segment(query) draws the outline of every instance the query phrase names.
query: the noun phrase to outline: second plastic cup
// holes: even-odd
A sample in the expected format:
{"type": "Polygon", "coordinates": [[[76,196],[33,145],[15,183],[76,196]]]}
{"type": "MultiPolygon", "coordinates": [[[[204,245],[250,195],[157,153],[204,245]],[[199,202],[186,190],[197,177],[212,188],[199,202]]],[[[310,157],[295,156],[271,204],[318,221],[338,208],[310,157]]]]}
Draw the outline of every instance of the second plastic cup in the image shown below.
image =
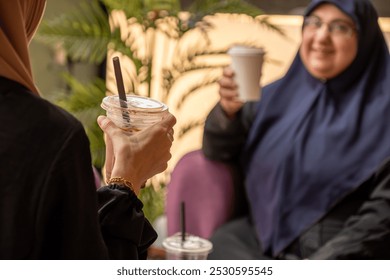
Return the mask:
{"type": "Polygon", "coordinates": [[[200,237],[192,235],[187,235],[183,242],[181,233],[177,233],[165,239],[162,244],[166,252],[166,258],[169,260],[206,260],[208,255],[212,250],[212,243],[209,241],[200,237]]]}
{"type": "Polygon", "coordinates": [[[126,95],[126,102],[121,101],[118,95],[114,95],[110,96],[106,96],[103,100],[101,106],[106,112],[107,117],[115,123],[119,127],[127,131],[136,132],[144,129],[160,121],[167,112],[169,108],[165,104],[151,98],[144,97],[133,95],[126,95]]]}

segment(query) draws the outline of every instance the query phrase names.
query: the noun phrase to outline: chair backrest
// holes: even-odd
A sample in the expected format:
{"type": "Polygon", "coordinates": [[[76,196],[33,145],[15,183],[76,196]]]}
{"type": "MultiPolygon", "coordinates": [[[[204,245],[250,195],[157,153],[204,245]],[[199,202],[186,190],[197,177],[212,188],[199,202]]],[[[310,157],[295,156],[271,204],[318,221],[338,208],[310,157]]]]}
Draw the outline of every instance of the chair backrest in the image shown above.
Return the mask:
{"type": "Polygon", "coordinates": [[[233,213],[234,199],[234,182],[232,172],[228,165],[223,163],[209,160],[203,154],[201,150],[197,150],[188,153],[181,158],[175,167],[171,175],[171,179],[167,187],[166,211],[168,226],[168,236],[180,231],[180,205],[182,201],[185,202],[186,216],[186,232],[195,235],[205,238],[209,238],[215,230],[218,227],[230,219],[233,213]]]}

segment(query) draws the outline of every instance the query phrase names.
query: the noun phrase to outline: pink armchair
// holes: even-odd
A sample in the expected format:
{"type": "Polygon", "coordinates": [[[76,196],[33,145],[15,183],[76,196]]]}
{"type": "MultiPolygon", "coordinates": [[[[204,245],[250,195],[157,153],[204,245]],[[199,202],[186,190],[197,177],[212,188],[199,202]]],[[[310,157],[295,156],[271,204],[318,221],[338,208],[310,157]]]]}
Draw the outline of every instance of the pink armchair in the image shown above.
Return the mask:
{"type": "Polygon", "coordinates": [[[168,236],[180,231],[180,203],[184,200],[186,207],[186,232],[208,239],[217,228],[237,214],[238,209],[236,205],[237,201],[241,200],[237,190],[237,175],[234,169],[227,164],[210,160],[205,157],[200,149],[184,155],[179,161],[171,174],[171,180],[167,187],[166,211],[168,227],[168,236]]]}

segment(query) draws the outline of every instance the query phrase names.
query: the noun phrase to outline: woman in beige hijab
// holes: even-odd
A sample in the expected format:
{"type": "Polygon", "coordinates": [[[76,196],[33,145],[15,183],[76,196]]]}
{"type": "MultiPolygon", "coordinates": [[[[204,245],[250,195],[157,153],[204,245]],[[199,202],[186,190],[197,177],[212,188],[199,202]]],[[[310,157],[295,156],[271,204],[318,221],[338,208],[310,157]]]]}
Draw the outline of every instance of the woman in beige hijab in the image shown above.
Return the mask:
{"type": "Polygon", "coordinates": [[[103,116],[98,117],[98,122],[107,136],[106,169],[111,183],[95,191],[88,140],[80,122],[63,110],[41,98],[33,80],[29,57],[28,46],[40,22],[46,2],[42,0],[14,0],[0,2],[0,144],[0,259],[98,259],[107,258],[128,259],[145,258],[147,249],[156,237],[156,233],[143,215],[142,204],[137,197],[142,183],[152,176],[164,170],[170,157],[170,134],[176,119],[170,114],[159,123],[144,131],[132,136],[128,135],[103,116]]]}
{"type": "Polygon", "coordinates": [[[36,1],[3,1],[0,4],[1,27],[0,34],[0,44],[1,48],[0,65],[0,76],[5,77],[18,82],[37,94],[38,92],[33,81],[29,57],[28,50],[28,46],[35,32],[42,17],[46,3],[44,0],[38,0],[36,1]]]}

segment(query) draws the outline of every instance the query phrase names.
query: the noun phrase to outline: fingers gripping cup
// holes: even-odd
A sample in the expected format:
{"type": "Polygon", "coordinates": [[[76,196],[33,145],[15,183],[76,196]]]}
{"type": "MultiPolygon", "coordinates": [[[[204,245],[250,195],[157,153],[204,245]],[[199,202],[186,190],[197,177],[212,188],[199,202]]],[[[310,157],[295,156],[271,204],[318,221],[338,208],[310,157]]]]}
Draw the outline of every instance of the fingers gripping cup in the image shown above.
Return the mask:
{"type": "Polygon", "coordinates": [[[234,46],[227,51],[231,58],[231,66],[235,74],[234,78],[238,86],[239,97],[243,102],[250,101],[254,101],[259,100],[261,96],[261,92],[260,81],[262,69],[263,59],[265,53],[262,48],[255,48],[243,46],[234,46]]]}
{"type": "Polygon", "coordinates": [[[169,260],[206,260],[208,255],[212,250],[212,243],[207,240],[197,236],[187,234],[185,239],[183,240],[181,233],[177,233],[165,239],[162,244],[166,252],[166,258],[169,260]]]}
{"type": "Polygon", "coordinates": [[[101,106],[106,112],[107,117],[119,127],[124,130],[135,132],[142,130],[162,120],[163,116],[168,112],[168,107],[163,103],[150,98],[133,95],[126,95],[126,101],[121,100],[118,95],[113,95],[111,96],[106,96],[103,100],[101,106]]]}

